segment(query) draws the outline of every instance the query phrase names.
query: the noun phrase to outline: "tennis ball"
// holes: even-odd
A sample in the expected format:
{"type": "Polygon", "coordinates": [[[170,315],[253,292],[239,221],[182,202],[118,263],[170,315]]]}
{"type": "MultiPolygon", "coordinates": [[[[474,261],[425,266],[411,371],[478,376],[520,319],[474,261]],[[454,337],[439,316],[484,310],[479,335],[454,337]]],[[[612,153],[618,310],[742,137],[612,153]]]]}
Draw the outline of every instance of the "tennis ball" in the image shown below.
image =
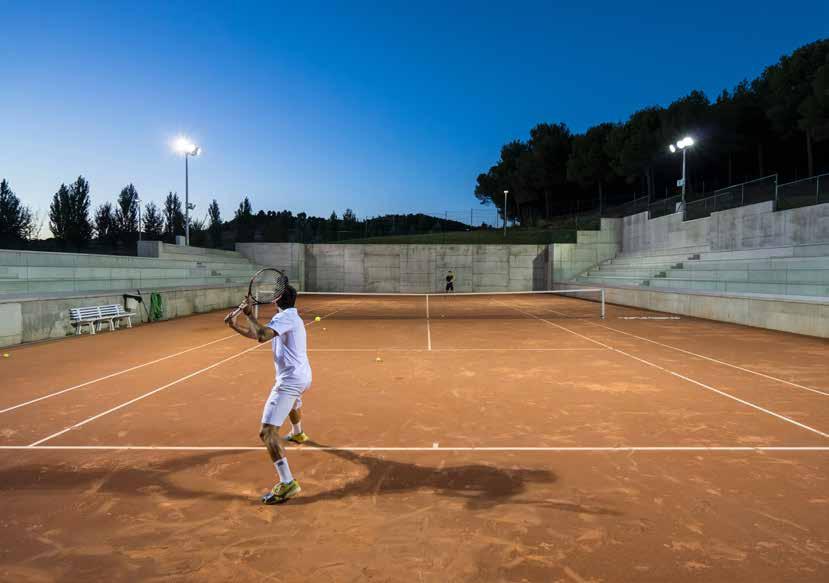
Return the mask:
{"type": "Polygon", "coordinates": [[[381,356],[380,358],[379,356],[376,358],[376,362],[382,362],[381,356]]]}
{"type": "Polygon", "coordinates": [[[4,353],[3,356],[4,358],[8,358],[11,356],[7,353],[4,353]]]}
{"type": "Polygon", "coordinates": [[[321,321],[321,319],[318,315],[317,317],[316,315],[315,320],[317,322],[321,321]]]}
{"type": "Polygon", "coordinates": [[[326,331],[327,330],[324,326],[323,329],[323,331],[326,331]]]}

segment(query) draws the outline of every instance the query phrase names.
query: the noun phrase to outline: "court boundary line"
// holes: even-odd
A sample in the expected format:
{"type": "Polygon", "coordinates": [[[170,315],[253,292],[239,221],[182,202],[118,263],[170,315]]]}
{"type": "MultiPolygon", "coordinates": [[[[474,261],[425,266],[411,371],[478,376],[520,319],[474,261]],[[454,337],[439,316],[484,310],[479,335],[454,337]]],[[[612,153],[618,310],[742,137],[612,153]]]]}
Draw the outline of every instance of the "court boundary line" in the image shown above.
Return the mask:
{"type": "Polygon", "coordinates": [[[112,378],[137,370],[141,368],[167,360],[211,345],[238,336],[233,334],[209,342],[198,346],[192,347],[182,351],[131,367],[94,379],[24,402],[0,410],[0,414],[8,412],[57,396],[112,378]]]}
{"type": "Polygon", "coordinates": [[[641,340],[655,344],[660,346],[719,364],[762,377],[767,379],[785,384],[824,396],[829,397],[829,393],[770,375],[713,358],[663,343],[608,326],[585,320],[586,323],[603,328],[641,340]]]}
{"type": "MultiPolygon", "coordinates": [[[[785,384],[821,395],[829,397],[829,392],[819,390],[757,371],[707,356],[689,351],[678,347],[666,344],[603,324],[597,323],[584,318],[577,318],[592,326],[603,328],[663,347],[729,367],[774,381],[785,384]]],[[[560,315],[567,316],[567,314],[550,309],[546,309],[548,312],[560,315]]]]}
{"type": "Polygon", "coordinates": [[[662,371],[693,384],[750,407],[756,410],[766,413],[779,419],[829,439],[829,434],[785,416],[735,396],[716,388],[671,370],[628,353],[624,351],[583,335],[560,325],[530,313],[501,302],[496,302],[553,326],[590,341],[649,366],[662,371]]]}
{"type": "Polygon", "coordinates": [[[426,299],[426,313],[427,335],[427,350],[430,351],[432,350],[431,333],[430,318],[430,314],[429,297],[427,294],[426,299]]]}
{"type": "MultiPolygon", "coordinates": [[[[449,452],[575,452],[596,452],[619,453],[644,452],[781,452],[789,451],[800,452],[829,452],[829,446],[436,446],[328,446],[304,446],[285,446],[285,449],[293,451],[364,451],[395,452],[432,452],[436,451],[449,452]]],[[[124,445],[1,445],[0,451],[122,451],[126,450],[139,451],[266,451],[265,446],[158,446],[124,445]]]]}
{"type": "Polygon", "coordinates": [[[428,351],[437,352],[448,352],[483,351],[502,352],[525,351],[535,351],[540,352],[561,351],[565,352],[572,351],[606,351],[609,349],[603,348],[584,347],[562,348],[478,348],[473,347],[467,348],[433,348],[429,349],[419,348],[387,348],[378,347],[374,348],[324,348],[308,349],[308,352],[424,352],[428,351]]]}
{"type": "MultiPolygon", "coordinates": [[[[141,395],[98,414],[83,420],[46,437],[32,443],[29,447],[35,447],[45,442],[60,436],[68,432],[83,426],[104,416],[128,406],[138,401],[142,400],[168,388],[176,385],[252,351],[268,345],[270,343],[262,342],[196,371],[195,371],[141,395]]],[[[306,328],[317,321],[313,320],[304,325],[306,328]]],[[[320,318],[320,320],[331,315],[337,312],[333,312],[320,318]]]]}

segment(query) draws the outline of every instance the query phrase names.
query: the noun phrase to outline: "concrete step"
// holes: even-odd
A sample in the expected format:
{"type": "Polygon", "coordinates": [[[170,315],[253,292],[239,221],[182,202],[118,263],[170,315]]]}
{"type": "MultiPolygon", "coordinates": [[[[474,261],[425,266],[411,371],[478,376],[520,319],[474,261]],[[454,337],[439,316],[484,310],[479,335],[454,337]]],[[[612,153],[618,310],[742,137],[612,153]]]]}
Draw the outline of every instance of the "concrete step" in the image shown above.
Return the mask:
{"type": "Polygon", "coordinates": [[[664,273],[665,269],[661,271],[637,269],[609,269],[603,267],[591,270],[584,275],[599,276],[610,276],[633,277],[637,277],[645,279],[655,276],[660,273],[664,273]]]}
{"type": "Polygon", "coordinates": [[[762,259],[776,257],[822,257],[829,256],[829,243],[820,243],[818,244],[812,244],[792,246],[763,248],[729,251],[714,251],[701,254],[702,261],[726,259],[762,259]]]}
{"type": "Polygon", "coordinates": [[[829,297],[829,285],[825,285],[802,283],[738,282],[732,281],[698,280],[658,278],[650,281],[650,287],[659,289],[690,290],[716,292],[736,292],[802,296],[819,297],[829,297]]]}
{"type": "Polygon", "coordinates": [[[779,257],[777,258],[753,259],[733,259],[709,260],[694,262],[684,262],[683,269],[690,269],[715,270],[719,269],[730,270],[753,269],[767,270],[772,269],[829,269],[829,257],[779,257]]]}
{"type": "Polygon", "coordinates": [[[655,276],[671,279],[726,281],[740,282],[744,281],[766,283],[798,283],[829,284],[829,269],[796,269],[786,270],[782,269],[770,270],[727,270],[723,269],[715,270],[708,270],[696,269],[690,270],[681,269],[677,270],[668,270],[664,276],[655,276]]]}

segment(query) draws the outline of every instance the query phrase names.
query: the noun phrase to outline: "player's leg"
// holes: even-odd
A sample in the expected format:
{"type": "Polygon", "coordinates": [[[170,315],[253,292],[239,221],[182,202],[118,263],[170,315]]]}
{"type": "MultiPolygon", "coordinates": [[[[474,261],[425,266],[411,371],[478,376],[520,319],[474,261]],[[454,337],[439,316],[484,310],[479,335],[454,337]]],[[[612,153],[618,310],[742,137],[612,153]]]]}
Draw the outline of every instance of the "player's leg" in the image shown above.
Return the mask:
{"type": "Polygon", "coordinates": [[[280,427],[288,417],[299,395],[293,394],[289,391],[274,388],[265,405],[263,412],[260,436],[268,451],[280,480],[269,493],[262,497],[262,501],[267,504],[273,504],[283,502],[298,494],[301,490],[298,482],[294,479],[287,460],[284,449],[281,444],[278,432],[280,427]]]}
{"type": "Polygon", "coordinates": [[[310,438],[304,432],[302,428],[302,411],[301,413],[302,402],[301,398],[297,398],[293,408],[288,415],[291,422],[291,430],[289,434],[284,437],[284,439],[293,443],[302,444],[310,438]]]}

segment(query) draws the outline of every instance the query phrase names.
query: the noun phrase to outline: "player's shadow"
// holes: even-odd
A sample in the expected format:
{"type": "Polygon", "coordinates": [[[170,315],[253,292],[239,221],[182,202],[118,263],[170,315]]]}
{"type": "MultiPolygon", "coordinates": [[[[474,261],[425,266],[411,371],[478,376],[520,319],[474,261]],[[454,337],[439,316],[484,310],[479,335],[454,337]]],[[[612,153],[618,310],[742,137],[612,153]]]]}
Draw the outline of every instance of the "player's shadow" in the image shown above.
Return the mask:
{"type": "MultiPolygon", "coordinates": [[[[468,509],[479,509],[489,508],[502,504],[526,504],[588,514],[618,514],[613,510],[560,501],[515,498],[526,492],[528,483],[553,484],[558,480],[557,475],[550,470],[502,468],[488,465],[476,464],[443,467],[425,466],[386,459],[345,449],[328,449],[323,451],[350,463],[361,465],[366,471],[365,475],[358,479],[346,483],[335,489],[300,496],[290,501],[291,505],[303,505],[358,496],[373,497],[421,490],[433,492],[437,495],[464,500],[468,509]]],[[[323,448],[327,446],[308,440],[307,446],[323,448]]]]}
{"type": "MultiPolygon", "coordinates": [[[[362,466],[365,472],[363,476],[332,489],[316,492],[309,486],[305,486],[303,493],[290,501],[290,505],[303,505],[355,497],[371,497],[426,490],[440,496],[464,500],[468,509],[487,509],[503,504],[520,504],[586,514],[618,515],[618,511],[594,505],[523,496],[527,491],[527,484],[555,484],[559,478],[550,470],[502,468],[479,464],[446,467],[416,465],[343,449],[328,449],[312,455],[331,455],[350,463],[362,466]]],[[[79,495],[111,493],[130,495],[158,495],[170,499],[238,501],[240,496],[231,485],[225,492],[205,487],[205,480],[193,480],[192,472],[203,472],[206,466],[220,458],[234,456],[240,452],[225,451],[203,453],[164,459],[142,467],[124,463],[71,463],[18,465],[0,469],[0,495],[6,496],[17,492],[79,495]],[[196,482],[200,487],[187,487],[184,482],[196,482]]],[[[313,447],[327,447],[309,440],[306,445],[313,447]]]]}

